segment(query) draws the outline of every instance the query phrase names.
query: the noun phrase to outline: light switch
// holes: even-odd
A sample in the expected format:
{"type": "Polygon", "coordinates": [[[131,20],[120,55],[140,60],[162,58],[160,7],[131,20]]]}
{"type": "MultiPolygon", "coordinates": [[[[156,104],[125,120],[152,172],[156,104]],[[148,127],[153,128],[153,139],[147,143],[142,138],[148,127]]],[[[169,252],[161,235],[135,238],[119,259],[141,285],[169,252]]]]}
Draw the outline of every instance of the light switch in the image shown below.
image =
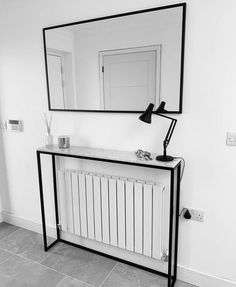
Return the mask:
{"type": "Polygon", "coordinates": [[[236,133],[228,132],[227,135],[226,144],[230,146],[236,146],[236,133]]]}
{"type": "Polygon", "coordinates": [[[12,120],[7,120],[7,129],[8,131],[19,132],[23,132],[23,121],[21,120],[14,120],[10,119],[12,120]]]}

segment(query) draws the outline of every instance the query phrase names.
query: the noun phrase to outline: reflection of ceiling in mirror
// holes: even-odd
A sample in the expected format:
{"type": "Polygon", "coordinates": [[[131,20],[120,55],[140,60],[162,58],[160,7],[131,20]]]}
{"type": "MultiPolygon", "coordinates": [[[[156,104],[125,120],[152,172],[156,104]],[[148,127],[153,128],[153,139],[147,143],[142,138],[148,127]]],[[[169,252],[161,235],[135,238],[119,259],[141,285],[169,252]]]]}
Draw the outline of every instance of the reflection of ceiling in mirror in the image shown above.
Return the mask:
{"type": "MultiPolygon", "coordinates": [[[[132,28],[133,26],[137,29],[144,26],[147,27],[155,25],[160,25],[165,29],[170,26],[177,25],[177,27],[181,27],[182,19],[181,15],[183,11],[178,8],[171,8],[173,9],[159,10],[151,12],[137,14],[126,16],[112,18],[99,21],[85,23],[72,25],[66,27],[58,28],[62,30],[69,31],[74,33],[78,33],[86,32],[84,33],[94,32],[101,29],[106,29],[110,30],[119,29],[122,27],[125,29],[128,27],[132,28]]],[[[157,32],[158,34],[158,29],[157,32]]]]}

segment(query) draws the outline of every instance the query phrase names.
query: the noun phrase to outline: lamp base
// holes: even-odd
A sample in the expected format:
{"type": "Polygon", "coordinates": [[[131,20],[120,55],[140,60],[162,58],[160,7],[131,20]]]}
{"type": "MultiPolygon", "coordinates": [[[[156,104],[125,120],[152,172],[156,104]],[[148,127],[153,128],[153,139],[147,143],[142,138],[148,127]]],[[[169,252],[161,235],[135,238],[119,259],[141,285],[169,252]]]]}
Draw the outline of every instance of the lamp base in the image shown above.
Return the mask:
{"type": "Polygon", "coordinates": [[[156,159],[156,160],[166,162],[173,161],[174,159],[174,157],[166,155],[167,156],[162,155],[161,156],[157,156],[156,159]]]}

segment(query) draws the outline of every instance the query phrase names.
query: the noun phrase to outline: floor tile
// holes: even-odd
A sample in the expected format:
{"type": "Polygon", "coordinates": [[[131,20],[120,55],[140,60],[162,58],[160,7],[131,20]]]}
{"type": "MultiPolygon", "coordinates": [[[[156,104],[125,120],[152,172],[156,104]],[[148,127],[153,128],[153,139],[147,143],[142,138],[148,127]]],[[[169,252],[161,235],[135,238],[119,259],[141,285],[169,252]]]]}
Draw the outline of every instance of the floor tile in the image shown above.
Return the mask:
{"type": "Polygon", "coordinates": [[[175,285],[175,287],[197,287],[197,286],[184,282],[180,281],[177,281],[175,285]]]}
{"type": "MultiPolygon", "coordinates": [[[[144,271],[140,269],[129,266],[124,264],[118,263],[109,276],[105,281],[102,286],[103,287],[167,287],[167,279],[149,272],[144,271]]],[[[186,284],[183,282],[181,282],[180,285],[176,285],[176,287],[194,287],[194,286],[186,284]]]]}
{"type": "Polygon", "coordinates": [[[116,262],[112,260],[86,251],[78,248],[63,244],[47,258],[42,262],[42,264],[79,280],[95,286],[99,286],[107,276],[114,266],[115,266],[116,262]]]}
{"type": "Polygon", "coordinates": [[[18,229],[19,229],[19,228],[13,225],[6,223],[2,222],[4,223],[0,223],[0,240],[5,237],[7,236],[18,229]]]}
{"type": "Polygon", "coordinates": [[[11,256],[12,256],[12,254],[8,252],[1,249],[0,250],[0,263],[1,263],[11,256]]]}
{"type": "Polygon", "coordinates": [[[43,287],[54,287],[63,279],[63,275],[55,271],[45,267],[39,264],[23,258],[14,255],[4,262],[5,263],[0,264],[0,277],[1,287],[43,287]]]}
{"type": "Polygon", "coordinates": [[[20,228],[12,234],[0,240],[0,248],[1,248],[7,251],[12,252],[16,254],[32,260],[38,262],[40,262],[47,257],[50,253],[48,252],[44,252],[43,245],[42,235],[39,234],[25,229],[20,228]]]}
{"type": "Polygon", "coordinates": [[[144,271],[140,269],[129,266],[124,264],[118,263],[110,275],[103,284],[102,287],[166,287],[167,280],[164,278],[144,271]]]}
{"type": "Polygon", "coordinates": [[[66,277],[62,282],[57,285],[57,287],[90,287],[93,285],[89,285],[85,283],[81,282],[76,279],[68,277],[66,277]]]}

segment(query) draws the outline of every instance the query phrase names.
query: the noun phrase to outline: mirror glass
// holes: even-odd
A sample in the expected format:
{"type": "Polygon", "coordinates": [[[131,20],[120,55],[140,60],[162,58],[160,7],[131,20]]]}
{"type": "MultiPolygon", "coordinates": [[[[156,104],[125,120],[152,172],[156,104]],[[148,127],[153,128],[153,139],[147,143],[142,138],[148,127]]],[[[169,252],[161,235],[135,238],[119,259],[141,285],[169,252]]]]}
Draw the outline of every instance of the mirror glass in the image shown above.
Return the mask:
{"type": "Polygon", "coordinates": [[[170,6],[162,7],[88,20],[46,28],[43,28],[49,106],[49,110],[91,111],[138,112],[144,111],[151,101],[157,107],[162,100],[166,102],[166,110],[177,113],[181,113],[182,109],[183,56],[185,12],[185,4],[178,4],[170,6]]]}

